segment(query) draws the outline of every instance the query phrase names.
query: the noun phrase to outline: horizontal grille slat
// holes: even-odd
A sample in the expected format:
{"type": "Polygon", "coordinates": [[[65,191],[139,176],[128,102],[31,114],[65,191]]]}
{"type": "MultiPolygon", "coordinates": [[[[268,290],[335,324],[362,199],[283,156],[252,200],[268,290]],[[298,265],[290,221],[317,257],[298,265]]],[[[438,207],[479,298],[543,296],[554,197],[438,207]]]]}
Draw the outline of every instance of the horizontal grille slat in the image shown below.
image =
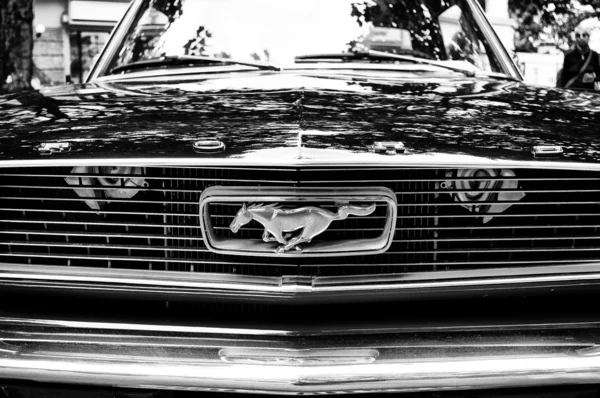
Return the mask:
{"type": "MultiPolygon", "coordinates": [[[[575,201],[535,202],[530,202],[510,201],[483,201],[477,202],[477,205],[507,204],[518,206],[532,206],[555,205],[561,205],[565,204],[572,205],[599,205],[600,201],[575,201]]],[[[421,203],[416,202],[412,203],[399,203],[398,207],[420,206],[425,207],[432,207],[451,206],[453,207],[457,205],[457,202],[428,203],[421,203]]]]}
{"type": "Polygon", "coordinates": [[[99,214],[108,215],[133,215],[156,216],[183,217],[194,216],[194,213],[178,213],[156,212],[143,212],[129,211],[125,212],[111,211],[84,211],[47,209],[7,208],[0,208],[0,213],[1,211],[8,212],[21,212],[54,213],[80,214],[89,215],[95,215],[99,214]]]}
{"type": "MultiPolygon", "coordinates": [[[[572,192],[569,190],[562,189],[556,190],[543,190],[535,189],[537,190],[514,189],[479,189],[475,192],[480,193],[503,193],[512,192],[533,193],[567,193],[572,192]]],[[[421,195],[438,193],[441,191],[439,190],[426,191],[408,192],[395,192],[396,195],[412,195],[417,194],[421,195]]],[[[469,193],[474,191],[473,189],[453,189],[452,192],[455,193],[469,193]]],[[[600,190],[580,190],[579,193],[596,193],[600,192],[600,190]]]]}
{"type": "MultiPolygon", "coordinates": [[[[422,179],[419,181],[427,183],[452,181],[450,182],[465,181],[526,181],[533,182],[538,181],[542,182],[545,181],[549,182],[550,181],[554,182],[561,181],[560,179],[546,178],[536,178],[490,177],[475,178],[467,177],[461,178],[451,177],[446,178],[438,178],[422,179]]],[[[373,179],[368,179],[364,180],[353,180],[354,183],[408,183],[416,181],[414,180],[407,180],[399,179],[395,180],[373,179]]],[[[349,180],[318,180],[313,183],[317,185],[324,184],[330,184],[347,183],[349,180]]],[[[600,181],[600,178],[572,178],[564,181],[600,181]]]]}
{"type": "MultiPolygon", "coordinates": [[[[0,256],[24,256],[28,257],[66,259],[80,259],[103,260],[115,260],[131,262],[141,262],[145,263],[152,262],[159,263],[167,261],[167,259],[160,257],[155,257],[123,256],[122,257],[116,256],[86,255],[85,256],[47,253],[45,254],[35,254],[23,252],[14,252],[12,253],[0,253],[0,256]]],[[[168,262],[192,264],[197,264],[199,261],[192,259],[168,259],[168,262]]],[[[202,263],[215,265],[230,264],[236,265],[240,264],[235,262],[206,260],[202,263]]],[[[258,266],[263,265],[262,263],[244,263],[244,265],[258,266]]],[[[288,264],[271,264],[278,266],[292,266],[288,264]]]]}
{"type": "Polygon", "coordinates": [[[154,188],[132,187],[117,186],[113,187],[93,187],[82,185],[70,185],[61,187],[51,186],[40,186],[10,185],[12,186],[4,185],[0,185],[0,189],[6,190],[7,189],[32,189],[55,190],[71,190],[76,189],[86,191],[112,191],[115,189],[126,191],[145,192],[167,192],[190,193],[196,193],[198,190],[174,189],[154,188]]]}
{"type": "MultiPolygon", "coordinates": [[[[562,228],[560,229],[587,228],[599,228],[600,224],[590,224],[568,225],[556,224],[554,225],[526,225],[504,226],[488,226],[486,227],[482,226],[470,227],[469,230],[478,231],[510,230],[537,229],[555,229],[562,228]]],[[[408,227],[406,228],[397,228],[396,231],[455,231],[456,227],[408,227]]]]}
{"type": "Polygon", "coordinates": [[[493,253],[517,253],[521,252],[532,253],[543,251],[544,252],[558,253],[559,252],[577,252],[600,251],[600,247],[583,247],[579,248],[565,247],[558,247],[550,248],[546,247],[540,248],[521,248],[499,249],[475,249],[463,250],[459,249],[447,250],[440,249],[432,250],[426,250],[412,251],[408,250],[404,251],[395,251],[391,250],[385,253],[390,254],[436,254],[434,253],[443,254],[453,254],[468,253],[472,255],[484,253],[486,254],[493,253]]]}
{"type": "MultiPolygon", "coordinates": [[[[68,167],[3,169],[0,175],[0,254],[2,261],[19,264],[108,267],[130,269],[236,273],[252,275],[351,275],[469,269],[487,267],[538,266],[557,264],[581,264],[600,260],[600,173],[591,171],[539,169],[513,169],[515,176],[485,177],[455,177],[458,169],[412,168],[195,167],[139,167],[135,175],[102,173],[91,167],[84,173],[68,167]],[[200,197],[205,189],[215,185],[228,187],[315,188],[321,189],[385,187],[395,193],[398,201],[395,234],[390,248],[382,254],[317,258],[265,257],[214,253],[205,246],[200,229],[200,197]],[[456,195],[470,195],[474,192],[484,198],[469,203],[461,202],[456,195]],[[145,185],[121,187],[130,177],[143,178],[145,185]],[[69,185],[70,177],[87,178],[93,184],[69,185]],[[99,176],[112,180],[117,186],[103,186],[96,181],[99,176]],[[485,206],[507,207],[500,211],[486,213],[485,206]],[[450,185],[458,183],[468,184],[464,190],[450,185]],[[107,197],[116,189],[121,190],[118,197],[107,197]],[[508,190],[498,184],[512,183],[508,190]],[[517,193],[523,197],[506,196],[517,193]]],[[[315,241],[372,238],[385,222],[385,205],[380,203],[373,214],[334,222],[315,241]]],[[[224,202],[209,205],[210,218],[215,230],[224,237],[260,240],[265,228],[254,221],[246,225],[235,235],[230,231],[230,224],[243,202],[224,202]]],[[[336,213],[338,204],[316,203],[320,207],[336,213]]],[[[290,207],[307,205],[300,202],[290,207]]]]}
{"type": "Polygon", "coordinates": [[[99,226],[116,226],[133,227],[156,228],[170,228],[195,229],[198,227],[194,225],[159,224],[144,223],[104,222],[64,221],[46,220],[30,220],[0,219],[0,223],[32,224],[40,224],[63,225],[99,226]]]}
{"type": "Polygon", "coordinates": [[[36,198],[20,196],[0,196],[0,200],[8,200],[21,201],[25,200],[30,201],[55,201],[84,202],[89,200],[93,200],[97,202],[106,203],[116,203],[153,204],[151,203],[160,204],[182,205],[193,206],[199,206],[199,203],[192,203],[184,201],[154,201],[150,200],[148,201],[128,199],[100,198],[51,198],[53,197],[36,198]]]}
{"type": "MultiPolygon", "coordinates": [[[[131,178],[131,175],[101,174],[64,173],[66,174],[43,175],[45,174],[0,174],[0,177],[31,177],[54,178],[81,177],[94,177],[92,178],[102,177],[114,179],[127,179],[131,178]]],[[[253,179],[231,179],[209,178],[185,178],[172,176],[168,179],[172,181],[178,181],[209,182],[216,182],[220,183],[229,182],[254,184],[257,180],[253,179]]],[[[278,180],[261,180],[261,183],[287,184],[294,181],[278,180]]],[[[151,180],[164,180],[164,177],[157,177],[144,175],[144,179],[151,180]]]]}
{"type": "MultiPolygon", "coordinates": [[[[536,217],[596,217],[599,215],[598,214],[592,213],[566,213],[562,214],[558,213],[542,213],[522,214],[514,213],[512,214],[495,214],[493,218],[521,218],[525,217],[529,218],[536,217]]],[[[483,216],[481,214],[473,213],[467,214],[448,214],[428,215],[424,215],[419,218],[423,219],[434,218],[436,219],[471,218],[477,217],[481,218],[483,216]]],[[[398,216],[397,219],[414,219],[414,217],[410,216],[398,216]]],[[[519,227],[516,224],[515,227],[519,227]]]]}
{"type": "Polygon", "coordinates": [[[125,187],[121,186],[111,187],[93,187],[82,185],[70,185],[61,187],[45,186],[34,186],[0,185],[0,189],[6,190],[7,189],[22,189],[65,190],[71,190],[76,189],[86,191],[113,191],[116,187],[120,190],[128,191],[145,192],[175,192],[192,193],[196,192],[195,190],[173,189],[150,188],[136,187],[125,187]]]}
{"type": "Polygon", "coordinates": [[[417,242],[479,242],[488,241],[492,242],[496,241],[500,242],[505,241],[520,241],[527,242],[559,240],[596,240],[600,239],[600,236],[588,236],[565,236],[543,237],[493,237],[485,238],[481,237],[465,238],[449,238],[427,239],[410,239],[394,240],[394,242],[414,243],[417,242]]]}
{"type": "MultiPolygon", "coordinates": [[[[402,265],[409,268],[419,266],[436,267],[436,270],[451,270],[453,266],[460,266],[465,267],[474,266],[478,266],[479,269],[484,268],[496,268],[504,266],[542,265],[547,265],[548,261],[474,261],[462,262],[458,261],[450,263],[446,262],[408,262],[402,265]]],[[[341,267],[347,267],[357,269],[359,269],[363,266],[373,268],[381,267],[381,263],[371,262],[372,263],[366,262],[361,264],[353,263],[321,263],[317,266],[321,268],[326,268],[335,269],[341,267]]],[[[590,260],[554,260],[551,264],[585,264],[590,263],[590,260]]],[[[311,268],[315,265],[307,266],[301,266],[300,267],[307,268],[311,268]]],[[[361,268],[361,274],[365,274],[368,272],[364,272],[361,268]]]]}
{"type": "MultiPolygon", "coordinates": [[[[47,231],[25,230],[0,230],[0,234],[28,235],[49,236],[55,236],[66,237],[70,236],[87,237],[102,237],[113,238],[136,239],[166,239],[165,235],[151,234],[122,234],[100,233],[79,232],[69,231],[47,231]]],[[[171,236],[167,239],[174,240],[203,241],[202,237],[171,236]]]]}
{"type": "Polygon", "coordinates": [[[117,250],[129,250],[152,251],[194,252],[198,251],[203,252],[208,252],[208,249],[201,247],[193,247],[163,246],[154,247],[152,246],[128,245],[104,244],[84,244],[78,243],[74,244],[66,242],[65,243],[47,242],[10,241],[12,242],[0,242],[0,246],[5,245],[10,245],[11,247],[28,246],[35,247],[58,248],[77,248],[94,249],[117,250]]]}
{"type": "MultiPolygon", "coordinates": [[[[203,251],[207,253],[208,249],[200,247],[196,247],[184,248],[176,246],[172,246],[148,247],[136,245],[97,244],[64,243],[48,242],[34,242],[14,240],[10,242],[0,242],[0,245],[21,246],[58,247],[89,248],[122,249],[150,250],[159,251],[203,251]]],[[[394,240],[395,243],[414,243],[418,242],[422,243],[429,242],[471,242],[494,241],[525,241],[523,242],[556,240],[560,241],[579,240],[599,240],[600,236],[595,237],[583,236],[565,236],[563,237],[536,237],[532,238],[528,237],[514,238],[485,238],[453,239],[446,238],[438,239],[416,239],[394,240]]],[[[554,251],[562,251],[565,249],[559,249],[555,248],[554,251]]],[[[595,250],[595,248],[586,249],[582,250],[595,250]]],[[[535,249],[525,249],[532,252],[535,249]]],[[[395,253],[392,250],[387,253],[395,253]]],[[[518,249],[511,249],[512,252],[518,249]]],[[[199,238],[198,241],[203,241],[199,238]]]]}
{"type": "MultiPolygon", "coordinates": [[[[92,191],[111,191],[116,188],[127,191],[154,192],[170,192],[195,193],[198,191],[193,189],[155,188],[131,187],[124,186],[106,187],[100,187],[81,185],[71,185],[59,187],[55,186],[39,186],[17,185],[0,185],[0,189],[38,189],[61,190],[72,190],[74,189],[92,191]]],[[[476,193],[507,193],[512,192],[533,193],[568,193],[572,191],[564,189],[549,190],[551,189],[543,190],[538,189],[534,190],[508,189],[479,189],[476,193]]],[[[406,192],[394,192],[398,196],[410,195],[424,195],[440,193],[440,190],[406,192]]],[[[473,189],[453,189],[452,193],[470,193],[474,191],[473,189]]],[[[579,190],[579,193],[599,193],[600,190],[579,190]]],[[[496,203],[498,202],[486,201],[482,203],[496,203]]],[[[286,182],[290,184],[297,184],[297,182],[286,182]]]]}

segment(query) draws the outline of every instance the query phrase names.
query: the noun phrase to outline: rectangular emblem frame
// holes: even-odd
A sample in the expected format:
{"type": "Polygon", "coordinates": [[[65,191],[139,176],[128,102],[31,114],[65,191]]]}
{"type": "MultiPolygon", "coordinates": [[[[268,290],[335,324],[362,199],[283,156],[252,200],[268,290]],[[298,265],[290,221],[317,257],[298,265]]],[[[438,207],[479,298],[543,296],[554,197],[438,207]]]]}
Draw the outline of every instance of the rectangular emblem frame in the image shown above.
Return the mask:
{"type": "MultiPolygon", "coordinates": [[[[211,251],[219,254],[270,257],[293,258],[311,257],[373,255],[382,253],[388,250],[393,241],[397,215],[397,199],[393,191],[384,187],[299,188],[275,187],[233,187],[215,186],[205,189],[201,195],[199,213],[201,230],[205,245],[211,251]],[[256,239],[235,239],[218,237],[215,233],[212,225],[209,208],[209,204],[216,202],[221,203],[261,203],[268,204],[292,202],[296,204],[304,202],[312,204],[322,202],[329,204],[336,203],[368,202],[385,203],[387,207],[385,224],[381,235],[376,238],[332,241],[315,241],[302,246],[302,251],[293,250],[279,253],[276,250],[280,243],[274,242],[266,242],[256,239]]],[[[232,221],[238,211],[237,208],[231,216],[232,221]]]]}

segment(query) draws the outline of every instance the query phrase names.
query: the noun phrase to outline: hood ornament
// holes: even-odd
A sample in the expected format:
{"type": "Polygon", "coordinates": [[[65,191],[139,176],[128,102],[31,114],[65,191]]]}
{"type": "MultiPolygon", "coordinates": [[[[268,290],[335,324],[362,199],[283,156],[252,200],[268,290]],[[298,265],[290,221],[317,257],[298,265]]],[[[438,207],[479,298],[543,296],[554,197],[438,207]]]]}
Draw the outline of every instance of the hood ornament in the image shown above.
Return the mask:
{"type": "Polygon", "coordinates": [[[249,206],[243,205],[230,225],[231,232],[237,233],[240,228],[254,219],[265,227],[262,237],[264,242],[278,242],[282,245],[276,249],[276,253],[283,253],[293,249],[297,251],[302,251],[300,244],[311,242],[313,238],[327,230],[333,221],[347,219],[350,215],[359,216],[368,216],[376,210],[376,203],[366,206],[341,205],[336,213],[317,207],[311,206],[285,210],[276,204],[267,205],[255,204],[249,206]],[[294,237],[294,232],[300,232],[294,237]]]}

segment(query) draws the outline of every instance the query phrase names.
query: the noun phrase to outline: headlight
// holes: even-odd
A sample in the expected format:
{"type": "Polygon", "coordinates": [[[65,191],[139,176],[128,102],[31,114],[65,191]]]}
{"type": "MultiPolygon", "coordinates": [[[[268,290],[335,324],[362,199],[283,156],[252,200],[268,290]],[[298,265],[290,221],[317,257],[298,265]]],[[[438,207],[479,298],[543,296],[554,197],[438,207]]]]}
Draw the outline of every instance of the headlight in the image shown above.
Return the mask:
{"type": "MultiPolygon", "coordinates": [[[[148,185],[144,178],[144,168],[136,167],[108,166],[95,167],[79,166],[71,170],[71,174],[81,174],[81,176],[66,177],[65,180],[70,186],[77,186],[82,188],[73,188],[77,195],[83,198],[102,198],[129,199],[135,196],[139,192],[139,188],[147,187],[148,185]],[[108,187],[113,189],[94,189],[94,187],[104,188],[108,187]]],[[[85,202],[91,209],[100,210],[108,201],[85,200],[85,202]]]]}
{"type": "MultiPolygon", "coordinates": [[[[515,178],[516,174],[512,170],[506,169],[497,170],[493,169],[459,169],[455,171],[448,171],[445,176],[452,179],[441,184],[441,188],[447,189],[454,200],[463,203],[460,205],[471,212],[485,214],[499,214],[511,207],[513,203],[502,204],[496,202],[513,202],[520,201],[526,194],[519,191],[519,181],[515,178]]],[[[483,216],[483,223],[489,222],[494,216],[483,216]]]]}

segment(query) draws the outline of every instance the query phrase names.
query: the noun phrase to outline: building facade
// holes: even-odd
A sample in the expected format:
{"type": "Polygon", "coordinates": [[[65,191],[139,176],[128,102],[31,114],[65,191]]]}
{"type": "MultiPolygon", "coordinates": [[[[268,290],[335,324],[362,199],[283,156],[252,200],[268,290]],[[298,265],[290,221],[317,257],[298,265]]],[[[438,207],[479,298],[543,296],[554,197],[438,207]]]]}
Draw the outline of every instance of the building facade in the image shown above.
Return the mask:
{"type": "Polygon", "coordinates": [[[34,0],[34,30],[36,34],[33,57],[34,61],[34,76],[41,85],[59,84],[69,80],[76,82],[84,81],[93,63],[109,36],[111,31],[128,7],[129,0],[34,0]]]}
{"type": "Polygon", "coordinates": [[[512,53],[514,50],[514,21],[510,19],[508,4],[508,0],[485,0],[484,4],[482,4],[488,18],[494,27],[500,39],[508,51],[512,53]]]}

